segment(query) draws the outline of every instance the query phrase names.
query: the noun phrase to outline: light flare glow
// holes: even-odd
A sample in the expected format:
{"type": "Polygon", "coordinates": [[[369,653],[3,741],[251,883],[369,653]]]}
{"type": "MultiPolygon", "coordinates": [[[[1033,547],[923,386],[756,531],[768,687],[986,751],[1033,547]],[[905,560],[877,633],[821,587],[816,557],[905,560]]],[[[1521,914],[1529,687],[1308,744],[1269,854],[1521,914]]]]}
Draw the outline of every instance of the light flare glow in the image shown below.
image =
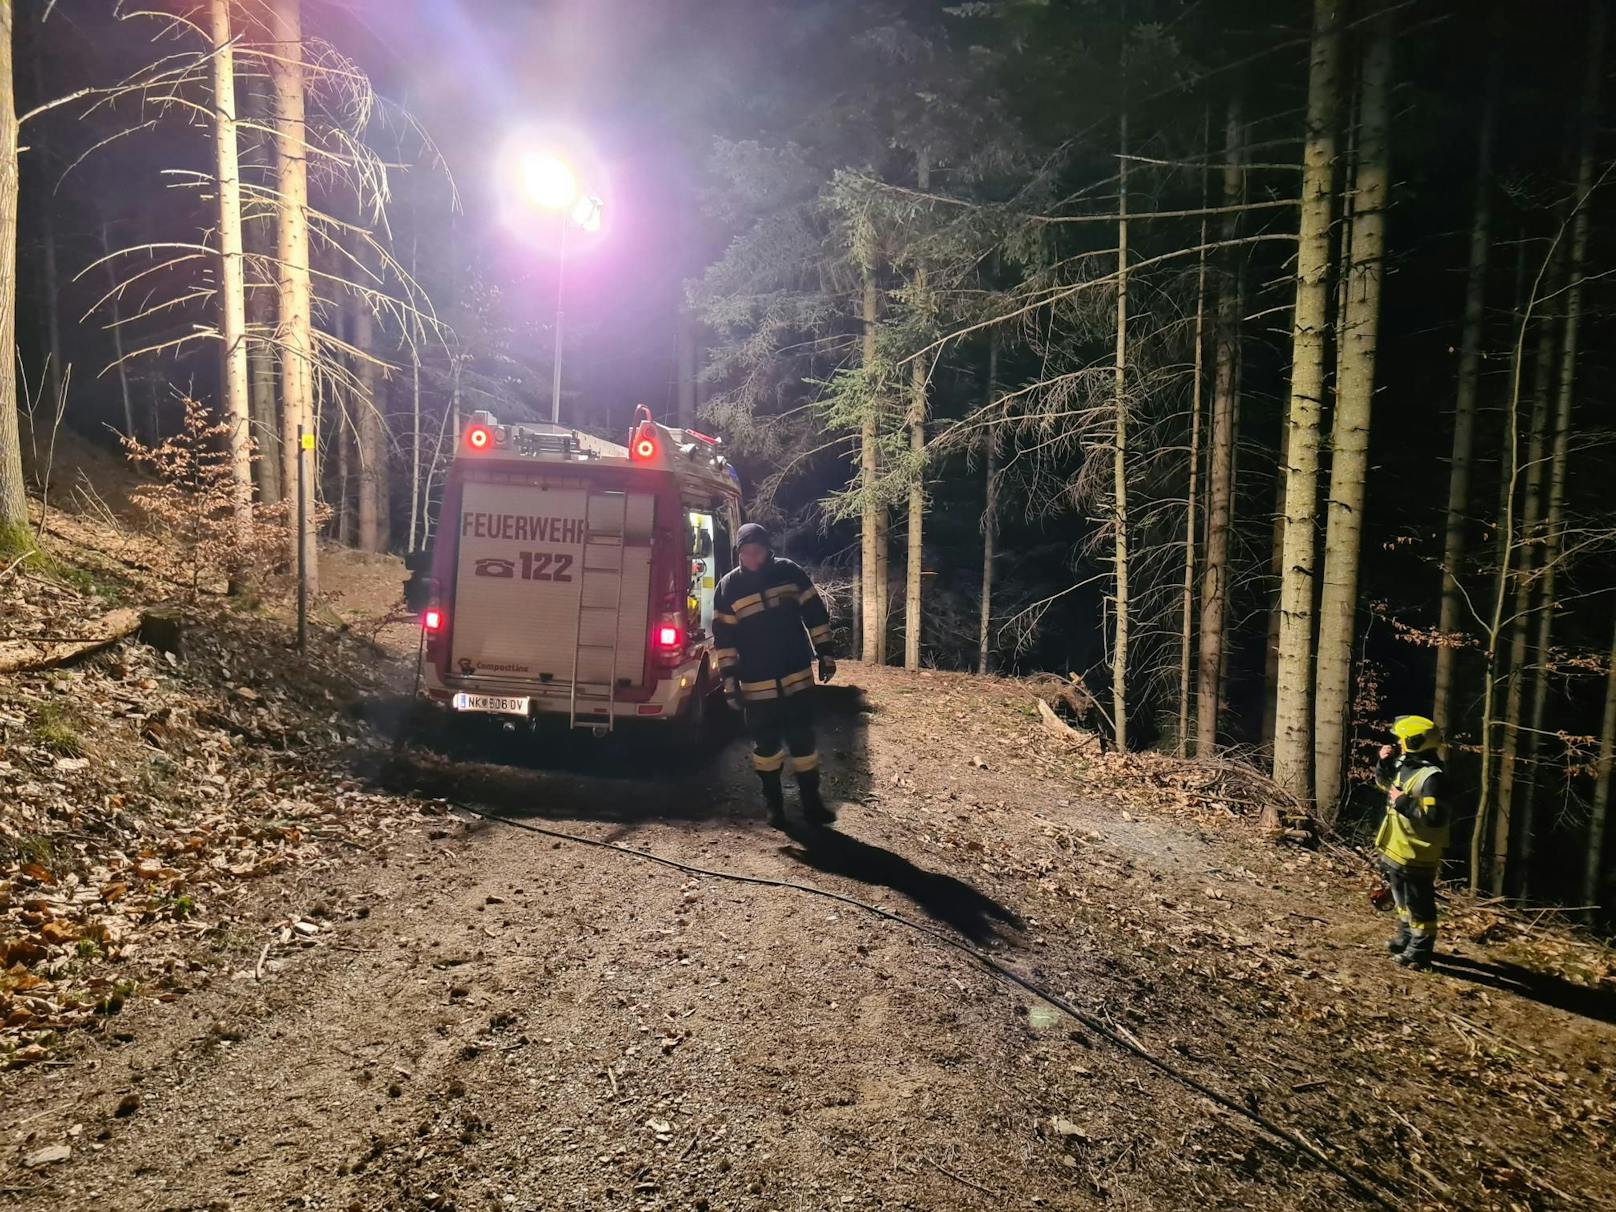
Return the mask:
{"type": "Polygon", "coordinates": [[[528,197],[535,205],[550,211],[568,211],[584,201],[579,196],[576,174],[566,162],[552,155],[538,155],[525,158],[522,167],[523,187],[528,197]]]}

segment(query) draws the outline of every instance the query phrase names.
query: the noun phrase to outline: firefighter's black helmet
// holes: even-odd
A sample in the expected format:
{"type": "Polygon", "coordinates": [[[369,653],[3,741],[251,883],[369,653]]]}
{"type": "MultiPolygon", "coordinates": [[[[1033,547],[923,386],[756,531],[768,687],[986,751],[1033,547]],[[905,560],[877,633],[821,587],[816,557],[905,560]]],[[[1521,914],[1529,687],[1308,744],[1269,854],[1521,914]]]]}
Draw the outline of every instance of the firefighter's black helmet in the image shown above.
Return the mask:
{"type": "Polygon", "coordinates": [[[736,535],[735,547],[738,554],[740,548],[748,544],[760,544],[772,553],[773,549],[772,538],[766,527],[757,523],[748,523],[741,526],[736,535]]]}

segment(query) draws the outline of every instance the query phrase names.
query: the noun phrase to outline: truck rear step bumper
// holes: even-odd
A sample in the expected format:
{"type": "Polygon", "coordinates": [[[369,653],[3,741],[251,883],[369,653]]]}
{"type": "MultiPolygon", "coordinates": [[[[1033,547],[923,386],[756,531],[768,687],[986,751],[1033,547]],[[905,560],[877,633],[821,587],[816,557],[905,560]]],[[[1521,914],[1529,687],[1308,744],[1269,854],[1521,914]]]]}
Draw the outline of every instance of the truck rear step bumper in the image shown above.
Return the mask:
{"type": "MultiPolygon", "coordinates": [[[[571,687],[568,683],[551,682],[541,686],[514,684],[443,685],[429,675],[422,696],[450,708],[455,695],[462,691],[478,694],[529,698],[530,719],[565,719],[571,717],[571,687]]],[[[678,716],[696,685],[700,664],[693,663],[658,681],[648,699],[627,701],[620,697],[610,705],[610,719],[674,720],[678,716]]],[[[596,715],[604,721],[608,716],[608,705],[603,699],[598,704],[579,694],[578,715],[581,721],[596,715]]],[[[509,714],[468,710],[465,715],[479,714],[511,719],[509,714]]],[[[625,689],[620,695],[634,692],[625,689]]]]}

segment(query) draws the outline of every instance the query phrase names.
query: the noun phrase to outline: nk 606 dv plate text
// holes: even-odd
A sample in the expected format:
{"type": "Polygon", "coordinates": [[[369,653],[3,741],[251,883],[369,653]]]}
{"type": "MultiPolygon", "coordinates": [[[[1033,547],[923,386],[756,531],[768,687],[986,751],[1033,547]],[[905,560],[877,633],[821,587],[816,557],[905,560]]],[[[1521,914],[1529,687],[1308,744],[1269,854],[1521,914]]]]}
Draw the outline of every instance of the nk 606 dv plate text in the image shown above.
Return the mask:
{"type": "Polygon", "coordinates": [[[502,696],[475,694],[461,692],[455,694],[452,701],[453,709],[460,711],[477,711],[525,716],[529,714],[530,698],[526,696],[502,696]]]}

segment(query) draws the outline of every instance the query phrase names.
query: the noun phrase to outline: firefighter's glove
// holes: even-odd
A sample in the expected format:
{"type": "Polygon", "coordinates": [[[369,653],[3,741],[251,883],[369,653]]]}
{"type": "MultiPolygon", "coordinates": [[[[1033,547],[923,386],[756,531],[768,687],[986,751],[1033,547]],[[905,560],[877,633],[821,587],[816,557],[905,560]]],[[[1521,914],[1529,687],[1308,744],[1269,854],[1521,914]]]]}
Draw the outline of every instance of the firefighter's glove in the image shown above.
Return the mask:
{"type": "Polygon", "coordinates": [[[827,683],[833,679],[837,671],[837,665],[834,659],[828,656],[820,656],[818,662],[819,678],[822,683],[827,683]]]}
{"type": "Polygon", "coordinates": [[[726,702],[731,709],[740,712],[743,708],[743,700],[738,681],[734,678],[727,678],[724,683],[723,693],[726,702]]]}

